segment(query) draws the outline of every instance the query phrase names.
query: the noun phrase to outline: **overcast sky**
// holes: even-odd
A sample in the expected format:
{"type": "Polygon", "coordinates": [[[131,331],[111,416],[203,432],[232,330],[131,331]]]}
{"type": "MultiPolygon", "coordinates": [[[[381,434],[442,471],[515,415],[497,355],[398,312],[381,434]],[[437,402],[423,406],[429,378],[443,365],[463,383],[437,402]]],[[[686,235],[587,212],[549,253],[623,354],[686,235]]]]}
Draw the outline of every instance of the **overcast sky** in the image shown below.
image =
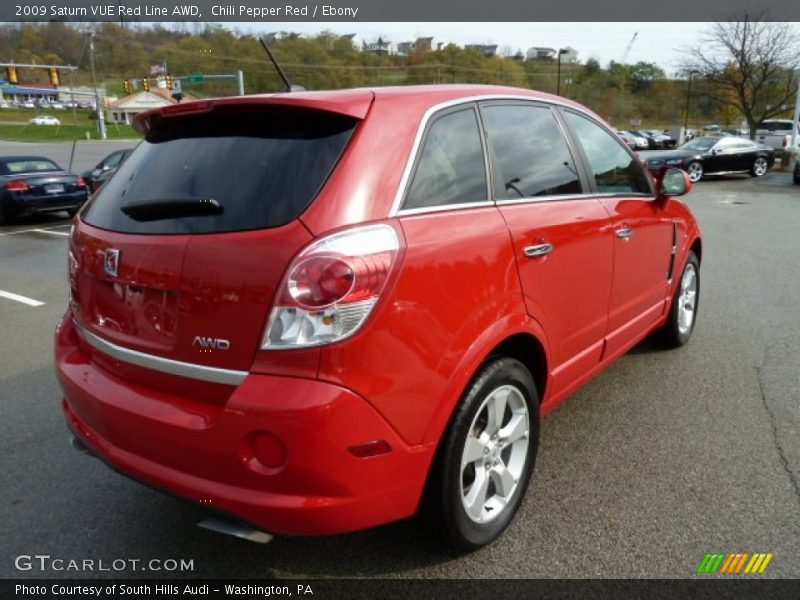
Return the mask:
{"type": "Polygon", "coordinates": [[[570,46],[578,50],[580,62],[594,57],[604,66],[611,60],[620,61],[634,34],[638,33],[627,60],[628,64],[643,61],[656,63],[671,76],[677,71],[681,60],[680,49],[693,44],[706,24],[701,23],[451,23],[268,23],[255,26],[242,23],[229,23],[223,25],[254,32],[289,31],[312,35],[328,29],[340,34],[358,33],[368,42],[381,36],[395,42],[410,41],[423,36],[433,36],[437,42],[497,44],[524,51],[531,46],[558,47],[570,46]]]}

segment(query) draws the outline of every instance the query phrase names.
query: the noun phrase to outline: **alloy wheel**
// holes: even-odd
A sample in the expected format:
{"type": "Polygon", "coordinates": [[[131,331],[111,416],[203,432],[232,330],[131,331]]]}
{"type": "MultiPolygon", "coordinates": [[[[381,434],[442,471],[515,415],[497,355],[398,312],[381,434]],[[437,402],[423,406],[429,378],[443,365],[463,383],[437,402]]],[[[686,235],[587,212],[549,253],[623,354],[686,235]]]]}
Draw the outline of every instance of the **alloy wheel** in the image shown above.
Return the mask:
{"type": "Polygon", "coordinates": [[[695,315],[697,292],[697,275],[695,267],[692,263],[688,263],[684,271],[680,284],[680,291],[678,299],[678,328],[681,334],[686,334],[692,327],[695,315]]]}
{"type": "Polygon", "coordinates": [[[476,523],[485,524],[501,515],[513,496],[526,468],[529,440],[530,421],[527,404],[521,391],[513,385],[503,385],[490,392],[482,403],[473,420],[465,441],[461,461],[461,489],[462,503],[467,516],[476,523]]]}

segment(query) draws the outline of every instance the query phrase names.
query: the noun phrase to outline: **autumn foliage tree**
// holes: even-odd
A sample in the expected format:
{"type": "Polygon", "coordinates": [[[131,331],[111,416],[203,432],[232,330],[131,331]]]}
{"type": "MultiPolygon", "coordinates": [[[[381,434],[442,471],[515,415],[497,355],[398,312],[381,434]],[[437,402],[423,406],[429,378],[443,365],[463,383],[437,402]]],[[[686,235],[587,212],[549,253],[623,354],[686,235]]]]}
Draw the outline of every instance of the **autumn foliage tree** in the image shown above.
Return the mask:
{"type": "Polygon", "coordinates": [[[797,91],[796,71],[800,65],[800,37],[792,24],[764,20],[764,13],[755,16],[745,15],[741,20],[715,23],[705,30],[699,43],[687,51],[684,66],[687,72],[696,71],[707,81],[706,92],[719,106],[721,112],[726,107],[733,107],[744,117],[748,124],[751,138],[755,137],[756,127],[761,121],[785,112],[787,105],[793,105],[797,91]]]}

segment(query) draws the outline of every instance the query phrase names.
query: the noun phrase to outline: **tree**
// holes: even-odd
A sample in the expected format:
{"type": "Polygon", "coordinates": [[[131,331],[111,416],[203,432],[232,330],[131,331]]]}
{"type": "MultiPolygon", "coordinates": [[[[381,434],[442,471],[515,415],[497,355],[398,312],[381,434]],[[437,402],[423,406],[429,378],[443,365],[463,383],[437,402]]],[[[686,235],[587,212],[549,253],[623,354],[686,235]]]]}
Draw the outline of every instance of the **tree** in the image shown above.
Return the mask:
{"type": "Polygon", "coordinates": [[[741,21],[717,22],[704,31],[700,43],[688,50],[684,66],[687,72],[695,71],[708,82],[708,88],[706,92],[722,109],[727,106],[733,107],[741,113],[749,125],[751,139],[754,139],[758,123],[785,111],[785,105],[792,105],[798,88],[794,73],[800,65],[800,36],[790,23],[764,21],[764,12],[754,16],[745,14],[741,21]]]}

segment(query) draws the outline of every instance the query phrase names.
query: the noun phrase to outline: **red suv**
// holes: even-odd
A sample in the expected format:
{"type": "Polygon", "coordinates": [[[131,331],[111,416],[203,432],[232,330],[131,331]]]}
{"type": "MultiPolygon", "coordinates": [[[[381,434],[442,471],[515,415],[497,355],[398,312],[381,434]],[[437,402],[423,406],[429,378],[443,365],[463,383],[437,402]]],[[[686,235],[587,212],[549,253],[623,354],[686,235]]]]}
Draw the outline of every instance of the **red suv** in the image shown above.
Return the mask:
{"type": "Polygon", "coordinates": [[[70,308],[57,329],[55,353],[65,416],[78,444],[133,478],[226,513],[261,530],[282,534],[328,534],[357,530],[407,517],[425,506],[454,546],[469,550],[491,542],[507,527],[523,497],[535,463],[540,416],[650,333],[658,331],[669,346],[685,344],[692,333],[698,300],[701,245],[697,224],[686,206],[674,198],[691,188],[683,171],[665,170],[652,179],[638,159],[600,118],[574,102],[545,94],[503,87],[433,86],[237,97],[187,103],[146,112],[135,120],[145,138],[78,216],[69,239],[70,308]]]}

